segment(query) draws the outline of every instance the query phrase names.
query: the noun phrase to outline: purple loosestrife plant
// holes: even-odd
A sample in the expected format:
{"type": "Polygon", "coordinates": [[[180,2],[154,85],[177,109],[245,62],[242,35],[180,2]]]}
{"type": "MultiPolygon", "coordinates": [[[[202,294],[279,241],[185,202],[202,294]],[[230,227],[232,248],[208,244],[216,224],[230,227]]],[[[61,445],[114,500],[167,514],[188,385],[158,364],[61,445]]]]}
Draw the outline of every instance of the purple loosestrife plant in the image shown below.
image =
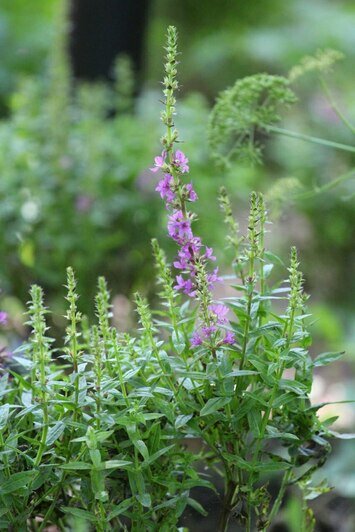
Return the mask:
{"type": "Polygon", "coordinates": [[[205,343],[211,346],[223,343],[232,345],[234,341],[234,335],[232,331],[224,331],[223,327],[228,324],[227,318],[228,308],[221,304],[213,304],[212,294],[215,284],[220,281],[217,268],[210,270],[210,263],[216,260],[213,254],[213,250],[203,244],[200,237],[193,234],[192,225],[196,218],[195,214],[189,210],[189,204],[197,201],[198,197],[191,183],[187,182],[187,175],[190,171],[188,157],[180,150],[174,148],[179,142],[179,135],[174,123],[176,99],[175,94],[179,87],[177,79],[177,36],[174,27],[169,27],[164,79],[163,84],[164,88],[165,108],[161,115],[161,119],[166,128],[166,132],[162,139],[163,150],[161,155],[156,157],[151,171],[155,173],[164,173],[156,188],[165,203],[169,213],[167,226],[169,235],[178,245],[178,255],[173,265],[179,272],[176,276],[175,290],[180,291],[199,302],[200,306],[200,322],[198,328],[193,333],[191,339],[191,346],[196,347],[205,343]]]}
{"type": "Polygon", "coordinates": [[[188,208],[198,198],[188,178],[189,162],[181,150],[175,149],[179,136],[174,126],[177,53],[175,28],[169,27],[164,84],[165,109],[161,116],[167,130],[162,140],[163,154],[155,159],[153,171],[163,173],[157,188],[168,209],[168,233],[178,246],[174,276],[156,240],[152,243],[157,268],[161,307],[152,313],[146,300],[137,293],[135,300],[140,324],[136,334],[121,334],[111,323],[112,307],[105,279],[100,278],[95,303],[95,324],[91,324],[79,311],[76,281],[72,268],[67,268],[67,304],[65,336],[61,346],[50,338],[47,324],[49,312],[44,305],[42,288],[32,286],[28,313],[31,332],[27,343],[14,352],[10,369],[0,368],[0,528],[10,530],[78,530],[83,528],[100,532],[119,531],[176,532],[188,526],[186,508],[190,506],[204,517],[208,513],[191,495],[191,489],[202,487],[217,492],[215,474],[222,475],[224,487],[216,531],[225,532],[232,526],[266,532],[277,517],[288,486],[298,485],[302,499],[299,531],[314,531],[315,519],[306,502],[329,489],[325,481],[315,485],[311,476],[323,465],[330,450],[329,437],[337,434],[329,428],[335,418],[320,420],[317,413],[322,404],[313,406],[310,400],[313,369],[337,360],[342,353],[324,353],[315,358],[310,357],[309,318],[296,249],[292,249],[287,282],[272,281],[273,266],[283,262],[265,249],[264,239],[267,216],[262,195],[251,193],[247,235],[241,239],[226,192],[222,190],[220,200],[228,230],[228,242],[235,252],[233,295],[226,300],[229,306],[213,301],[212,290],[219,277],[212,252],[191,229],[196,216],[188,208]],[[274,496],[268,488],[271,477],[278,487],[274,496]],[[234,319],[228,320],[228,307],[234,319]]]}

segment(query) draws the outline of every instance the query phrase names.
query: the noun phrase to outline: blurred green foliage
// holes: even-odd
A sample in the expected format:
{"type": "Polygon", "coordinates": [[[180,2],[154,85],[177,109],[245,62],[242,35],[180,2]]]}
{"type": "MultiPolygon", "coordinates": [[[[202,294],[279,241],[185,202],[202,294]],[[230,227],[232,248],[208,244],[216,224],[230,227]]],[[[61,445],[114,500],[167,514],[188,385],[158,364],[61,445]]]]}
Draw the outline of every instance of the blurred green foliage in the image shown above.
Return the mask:
{"type": "MultiPolygon", "coordinates": [[[[129,294],[138,287],[149,293],[152,282],[151,238],[165,235],[164,216],[155,188],[158,178],[148,170],[156,153],[161,127],[158,120],[159,94],[146,92],[134,103],[132,96],[134,82],[127,58],[119,57],[115,69],[118,81],[111,87],[101,84],[77,85],[73,91],[68,65],[62,24],[51,50],[49,67],[44,76],[24,78],[10,99],[10,115],[0,122],[0,217],[4,230],[0,237],[0,248],[3,259],[0,266],[0,282],[3,290],[22,301],[26,301],[29,283],[38,282],[44,286],[53,305],[60,305],[65,268],[70,264],[78,271],[82,293],[80,305],[85,313],[94,290],[97,275],[106,274],[114,293],[129,294]]],[[[208,165],[207,148],[201,150],[198,145],[204,131],[209,109],[204,99],[197,95],[185,98],[181,105],[183,128],[192,145],[192,164],[203,179],[199,186],[204,201],[203,210],[217,192],[218,182],[213,182],[208,165]]],[[[209,234],[218,213],[217,200],[214,210],[202,233],[209,234]]],[[[223,248],[223,237],[219,233],[219,241],[223,248]]]]}
{"type": "Polygon", "coordinates": [[[33,0],[29,2],[25,0],[2,0],[0,4],[0,115],[6,112],[9,101],[9,95],[14,89],[20,77],[30,74],[40,74],[43,70],[48,51],[49,45],[53,36],[54,26],[53,22],[55,10],[59,0],[33,0]]]}

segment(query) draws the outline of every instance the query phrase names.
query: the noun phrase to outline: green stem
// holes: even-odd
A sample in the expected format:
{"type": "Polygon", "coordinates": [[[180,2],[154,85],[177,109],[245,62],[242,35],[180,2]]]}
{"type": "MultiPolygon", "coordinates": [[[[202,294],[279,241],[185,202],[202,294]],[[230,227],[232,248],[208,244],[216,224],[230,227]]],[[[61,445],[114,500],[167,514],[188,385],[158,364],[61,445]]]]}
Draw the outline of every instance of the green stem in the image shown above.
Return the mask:
{"type": "Polygon", "coordinates": [[[271,525],[274,518],[277,514],[278,512],[284,496],[287,486],[292,474],[292,473],[291,469],[287,470],[283,476],[282,481],[279,492],[269,515],[269,525],[271,525]]]}
{"type": "Polygon", "coordinates": [[[349,130],[354,134],[355,134],[355,128],[349,121],[342,112],[335,101],[328,86],[328,85],[325,80],[322,76],[319,76],[320,83],[329,103],[334,111],[338,117],[349,130]]]}
{"type": "Polygon", "coordinates": [[[176,397],[176,389],[174,383],[169,375],[166,374],[162,360],[160,356],[159,349],[156,345],[154,339],[153,335],[151,331],[148,331],[148,334],[150,343],[152,350],[155,355],[162,372],[162,373],[166,380],[171,390],[174,394],[176,397]]]}
{"type": "MultiPolygon", "coordinates": [[[[276,376],[275,382],[272,389],[268,407],[267,408],[264,413],[261,424],[260,431],[252,460],[252,467],[254,468],[259,461],[261,449],[268,421],[273,408],[273,404],[278,388],[278,384],[282,376],[285,366],[284,360],[281,364],[276,376]]],[[[292,307],[289,320],[285,325],[283,335],[288,337],[287,338],[285,349],[289,348],[291,341],[295,315],[295,308],[292,307]]],[[[248,483],[248,490],[247,517],[249,521],[251,518],[251,499],[252,487],[255,480],[255,472],[252,470],[249,476],[248,483]]]]}
{"type": "MultiPolygon", "coordinates": [[[[265,292],[265,286],[264,263],[265,265],[264,258],[265,251],[264,247],[265,225],[265,212],[261,212],[260,229],[260,238],[259,242],[260,254],[260,296],[263,297],[265,292]]],[[[259,327],[262,326],[263,321],[263,317],[262,312],[259,316],[259,327]]],[[[264,300],[261,304],[262,308],[265,303],[264,300]]]]}
{"type": "Polygon", "coordinates": [[[126,404],[128,408],[129,407],[129,403],[127,391],[123,377],[122,368],[119,353],[119,351],[116,338],[114,338],[113,341],[114,351],[117,363],[117,367],[119,378],[122,394],[126,404]]]}
{"type": "Polygon", "coordinates": [[[228,479],[226,483],[226,487],[224,496],[222,509],[219,521],[218,532],[225,532],[228,530],[228,526],[231,514],[232,506],[232,502],[235,490],[235,484],[232,480],[228,479]]]}
{"type": "MultiPolygon", "coordinates": [[[[76,315],[76,307],[74,306],[71,310],[71,339],[70,352],[72,357],[73,363],[73,367],[75,375],[74,384],[74,405],[73,422],[76,423],[78,416],[78,412],[80,411],[78,401],[79,403],[79,376],[78,372],[79,360],[79,356],[77,338],[77,329],[76,322],[77,324],[76,315]]],[[[74,426],[71,431],[70,439],[72,439],[75,432],[74,426]]],[[[70,456],[71,450],[71,444],[68,447],[68,453],[70,456]]]]}
{"type": "Polygon", "coordinates": [[[263,125],[262,127],[268,132],[274,133],[293,138],[310,142],[316,144],[337,149],[344,151],[355,153],[355,147],[345,144],[334,142],[332,141],[295,132],[285,129],[270,125],[263,125]]]}
{"type": "Polygon", "coordinates": [[[244,334],[242,350],[241,357],[240,368],[242,371],[244,364],[246,355],[246,351],[248,339],[251,317],[250,317],[252,301],[252,292],[248,297],[247,312],[247,316],[245,325],[244,330],[244,334]]]}
{"type": "Polygon", "coordinates": [[[48,413],[47,394],[45,390],[46,386],[46,370],[45,363],[46,365],[44,345],[40,341],[39,350],[40,378],[41,395],[43,414],[43,425],[41,439],[40,444],[34,464],[34,467],[38,467],[41,461],[46,445],[46,440],[48,432],[49,417],[48,413]]]}
{"type": "Polygon", "coordinates": [[[293,195],[292,198],[294,200],[300,200],[309,199],[317,195],[328,191],[334,188],[343,182],[355,177],[355,170],[354,168],[345,173],[322,186],[314,190],[301,193],[293,195]]]}

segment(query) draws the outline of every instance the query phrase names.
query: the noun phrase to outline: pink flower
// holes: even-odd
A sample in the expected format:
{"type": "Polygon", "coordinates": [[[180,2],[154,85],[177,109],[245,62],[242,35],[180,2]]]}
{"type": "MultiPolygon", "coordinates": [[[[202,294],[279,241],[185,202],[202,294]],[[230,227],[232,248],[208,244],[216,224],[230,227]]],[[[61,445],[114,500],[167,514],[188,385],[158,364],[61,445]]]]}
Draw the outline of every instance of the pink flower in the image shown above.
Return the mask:
{"type": "Polygon", "coordinates": [[[194,202],[195,202],[198,198],[197,194],[193,188],[193,186],[191,183],[186,185],[186,189],[188,193],[188,197],[189,201],[194,202]]]}
{"type": "Polygon", "coordinates": [[[179,256],[184,256],[185,258],[189,260],[193,259],[196,254],[198,254],[201,248],[202,244],[201,240],[199,237],[195,237],[193,236],[188,242],[183,245],[179,253],[179,256]]]}
{"type": "Polygon", "coordinates": [[[225,305],[221,304],[213,304],[208,307],[210,311],[213,315],[217,321],[218,324],[223,324],[227,322],[228,321],[226,317],[228,313],[228,309],[225,305]]]}
{"type": "Polygon", "coordinates": [[[207,280],[209,284],[209,288],[212,289],[214,284],[221,281],[221,279],[218,275],[218,267],[213,271],[214,272],[207,275],[207,280]]]}
{"type": "Polygon", "coordinates": [[[155,173],[156,172],[164,166],[166,157],[166,151],[164,150],[160,156],[155,157],[154,162],[154,167],[150,168],[151,171],[155,173]]]}
{"type": "Polygon", "coordinates": [[[175,193],[171,190],[171,186],[173,183],[173,177],[169,174],[165,174],[164,178],[160,180],[158,184],[155,189],[158,193],[159,192],[162,199],[166,199],[167,203],[171,203],[175,198],[175,193]]]}
{"type": "Polygon", "coordinates": [[[174,260],[173,264],[176,269],[182,270],[186,270],[188,266],[188,264],[184,259],[180,259],[175,261],[174,260]]]}
{"type": "Polygon", "coordinates": [[[213,254],[213,248],[210,248],[206,246],[205,251],[204,258],[207,260],[215,261],[216,259],[216,258],[213,254]]]}
{"type": "Polygon", "coordinates": [[[184,291],[182,292],[189,296],[193,298],[196,294],[192,281],[189,279],[185,280],[182,276],[183,275],[177,275],[176,278],[177,283],[174,287],[175,290],[184,291]]]}
{"type": "Polygon", "coordinates": [[[217,327],[214,325],[209,325],[211,326],[206,326],[202,327],[202,331],[205,337],[206,338],[210,338],[214,332],[215,333],[217,331],[217,327]]]}
{"type": "Polygon", "coordinates": [[[168,230],[170,237],[179,243],[182,244],[193,237],[190,220],[186,219],[181,210],[175,212],[169,216],[168,225],[168,230]]]}
{"type": "Polygon", "coordinates": [[[197,331],[195,331],[192,336],[191,339],[191,345],[192,347],[196,347],[202,344],[202,339],[200,335],[197,331]]]}
{"type": "Polygon", "coordinates": [[[175,158],[174,156],[173,164],[179,169],[181,173],[185,173],[189,171],[188,160],[188,159],[184,154],[182,151],[178,150],[175,153],[175,158]]]}
{"type": "Polygon", "coordinates": [[[217,332],[217,327],[214,325],[210,325],[208,326],[204,326],[198,331],[194,331],[194,332],[191,338],[191,346],[194,347],[201,345],[202,345],[203,342],[207,341],[211,338],[213,334],[217,332]]]}
{"type": "Polygon", "coordinates": [[[223,343],[227,345],[233,345],[235,342],[235,336],[233,332],[229,331],[227,331],[223,340],[223,343]]]}

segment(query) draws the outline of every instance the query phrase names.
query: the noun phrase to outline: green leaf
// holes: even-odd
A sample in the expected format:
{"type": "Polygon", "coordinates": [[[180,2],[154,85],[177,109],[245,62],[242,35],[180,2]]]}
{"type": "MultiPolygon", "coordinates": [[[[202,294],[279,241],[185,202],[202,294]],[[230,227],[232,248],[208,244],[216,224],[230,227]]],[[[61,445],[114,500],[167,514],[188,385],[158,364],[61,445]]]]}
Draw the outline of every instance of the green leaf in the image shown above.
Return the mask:
{"type": "Polygon", "coordinates": [[[136,368],[129,370],[123,375],[123,381],[125,382],[127,381],[137,374],[140,370],[139,366],[138,368],[137,366],[136,368]]]}
{"type": "Polygon", "coordinates": [[[176,351],[179,355],[183,352],[186,346],[185,341],[184,334],[180,331],[176,331],[174,330],[171,337],[173,345],[176,351]]]}
{"type": "Polygon", "coordinates": [[[173,506],[175,507],[179,499],[180,498],[176,496],[172,498],[164,501],[164,502],[154,507],[155,512],[156,511],[163,508],[168,508],[173,506]]]}
{"type": "Polygon", "coordinates": [[[96,433],[96,441],[98,442],[102,442],[107,440],[111,435],[115,431],[111,430],[109,431],[101,431],[96,433]]]}
{"type": "Polygon", "coordinates": [[[346,352],[325,352],[327,353],[323,353],[316,357],[316,358],[313,362],[314,367],[319,367],[327,365],[341,358],[345,353],[346,352]]]}
{"type": "Polygon", "coordinates": [[[87,463],[83,462],[69,462],[61,465],[60,468],[66,470],[91,470],[92,468],[92,464],[87,463]]]}
{"type": "Polygon", "coordinates": [[[149,459],[149,452],[147,447],[143,440],[134,440],[133,443],[134,445],[138,450],[146,461],[147,460],[149,459]]]}
{"type": "Polygon", "coordinates": [[[1,483],[0,490],[0,494],[3,495],[9,494],[25,487],[34,480],[38,473],[38,471],[26,471],[13,474],[9,479],[1,483]]]}
{"type": "Polygon", "coordinates": [[[164,414],[162,413],[144,413],[143,415],[145,420],[151,420],[158,419],[164,416],[164,414]]]}
{"type": "Polygon", "coordinates": [[[146,462],[148,465],[154,462],[163,455],[165,454],[176,445],[173,444],[159,450],[150,456],[146,461],[146,462]]]}
{"type": "Polygon", "coordinates": [[[62,421],[58,421],[54,426],[49,429],[46,440],[46,445],[49,446],[53,444],[63,433],[65,429],[65,425],[62,421]]]}
{"type": "Polygon", "coordinates": [[[200,514],[204,516],[208,516],[208,512],[203,508],[201,504],[196,501],[195,499],[188,497],[187,500],[187,504],[190,506],[200,514]]]}
{"type": "Polygon", "coordinates": [[[268,433],[268,434],[264,436],[267,438],[276,438],[283,439],[294,440],[298,441],[299,439],[297,436],[291,433],[284,432],[280,432],[275,428],[271,426],[267,426],[266,429],[268,433]]]}
{"type": "Polygon", "coordinates": [[[99,450],[97,449],[90,449],[89,454],[90,452],[90,457],[95,468],[100,468],[102,462],[101,458],[101,454],[99,450]]]}
{"type": "Polygon", "coordinates": [[[9,404],[5,404],[1,406],[0,407],[0,430],[4,428],[6,425],[9,413],[10,408],[9,404]]]}
{"type": "Polygon", "coordinates": [[[253,408],[248,412],[247,417],[250,429],[253,432],[254,436],[259,437],[260,433],[261,421],[262,421],[261,417],[261,413],[260,409],[253,408]]]}
{"type": "Polygon", "coordinates": [[[119,460],[109,460],[104,462],[100,465],[105,469],[123,469],[127,466],[131,465],[132,463],[131,461],[119,460]]]}
{"type": "Polygon", "coordinates": [[[129,481],[132,494],[136,495],[136,493],[141,494],[145,493],[145,485],[144,478],[141,472],[136,470],[134,471],[130,470],[129,469],[127,473],[128,475],[129,481]]]}
{"type": "Polygon", "coordinates": [[[12,361],[13,360],[19,364],[21,366],[27,370],[29,370],[32,368],[33,364],[32,360],[27,359],[27,358],[16,355],[13,355],[12,357],[12,361]]]}
{"type": "Polygon", "coordinates": [[[326,419],[322,420],[322,425],[327,427],[332,425],[339,417],[340,416],[332,416],[326,419]]]}
{"type": "Polygon", "coordinates": [[[105,488],[105,473],[102,471],[94,467],[90,472],[91,482],[91,486],[97,500],[104,502],[108,501],[108,494],[105,488]]]}
{"type": "Polygon", "coordinates": [[[355,434],[353,433],[339,433],[335,431],[329,431],[331,435],[339,439],[345,439],[343,440],[351,439],[355,439],[355,434]]]}
{"type": "Polygon", "coordinates": [[[86,521],[95,522],[96,522],[96,518],[93,514],[86,510],[78,508],[72,507],[66,507],[62,506],[61,509],[64,513],[68,514],[86,521]]]}
{"type": "Polygon", "coordinates": [[[223,455],[227,460],[227,461],[231,463],[235,463],[240,469],[243,469],[247,471],[252,471],[253,469],[252,464],[249,462],[243,459],[241,456],[237,455],[232,455],[224,453],[223,455]]]}
{"type": "Polygon", "coordinates": [[[110,521],[116,517],[120,515],[130,508],[132,506],[133,502],[132,498],[130,498],[124,500],[116,506],[116,508],[109,513],[106,520],[110,521]]]}
{"type": "Polygon", "coordinates": [[[270,472],[283,470],[288,469],[292,466],[291,464],[287,462],[277,461],[272,461],[268,462],[260,463],[254,466],[254,469],[259,472],[270,472]]]}
{"type": "Polygon", "coordinates": [[[258,375],[259,373],[259,372],[251,370],[235,370],[226,374],[225,377],[235,377],[253,375],[258,375]]]}
{"type": "Polygon", "coordinates": [[[279,257],[275,254],[269,251],[265,251],[264,256],[268,259],[274,263],[279,265],[283,267],[284,268],[286,268],[285,264],[281,259],[280,257],[279,257]]]}
{"type": "Polygon", "coordinates": [[[289,379],[280,379],[279,384],[279,388],[291,391],[299,395],[303,395],[307,392],[307,388],[301,383],[300,382],[289,379]]]}
{"type": "Polygon", "coordinates": [[[264,264],[263,268],[264,278],[268,278],[271,273],[272,269],[274,268],[274,264],[264,264]]]}
{"type": "Polygon", "coordinates": [[[140,494],[136,495],[136,499],[145,507],[150,507],[152,503],[150,494],[148,493],[142,493],[144,494],[140,494]]]}
{"type": "Polygon", "coordinates": [[[231,402],[232,398],[230,397],[216,397],[209,399],[200,412],[200,416],[205,416],[214,413],[227,404],[231,402]]]}
{"type": "Polygon", "coordinates": [[[187,422],[194,416],[191,414],[187,415],[178,415],[175,421],[175,428],[178,429],[182,427],[187,424],[187,422]]]}
{"type": "Polygon", "coordinates": [[[311,410],[315,411],[320,409],[324,407],[324,406],[338,404],[346,404],[355,403],[355,400],[344,400],[340,401],[332,401],[315,404],[310,405],[306,410],[311,410]]]}

